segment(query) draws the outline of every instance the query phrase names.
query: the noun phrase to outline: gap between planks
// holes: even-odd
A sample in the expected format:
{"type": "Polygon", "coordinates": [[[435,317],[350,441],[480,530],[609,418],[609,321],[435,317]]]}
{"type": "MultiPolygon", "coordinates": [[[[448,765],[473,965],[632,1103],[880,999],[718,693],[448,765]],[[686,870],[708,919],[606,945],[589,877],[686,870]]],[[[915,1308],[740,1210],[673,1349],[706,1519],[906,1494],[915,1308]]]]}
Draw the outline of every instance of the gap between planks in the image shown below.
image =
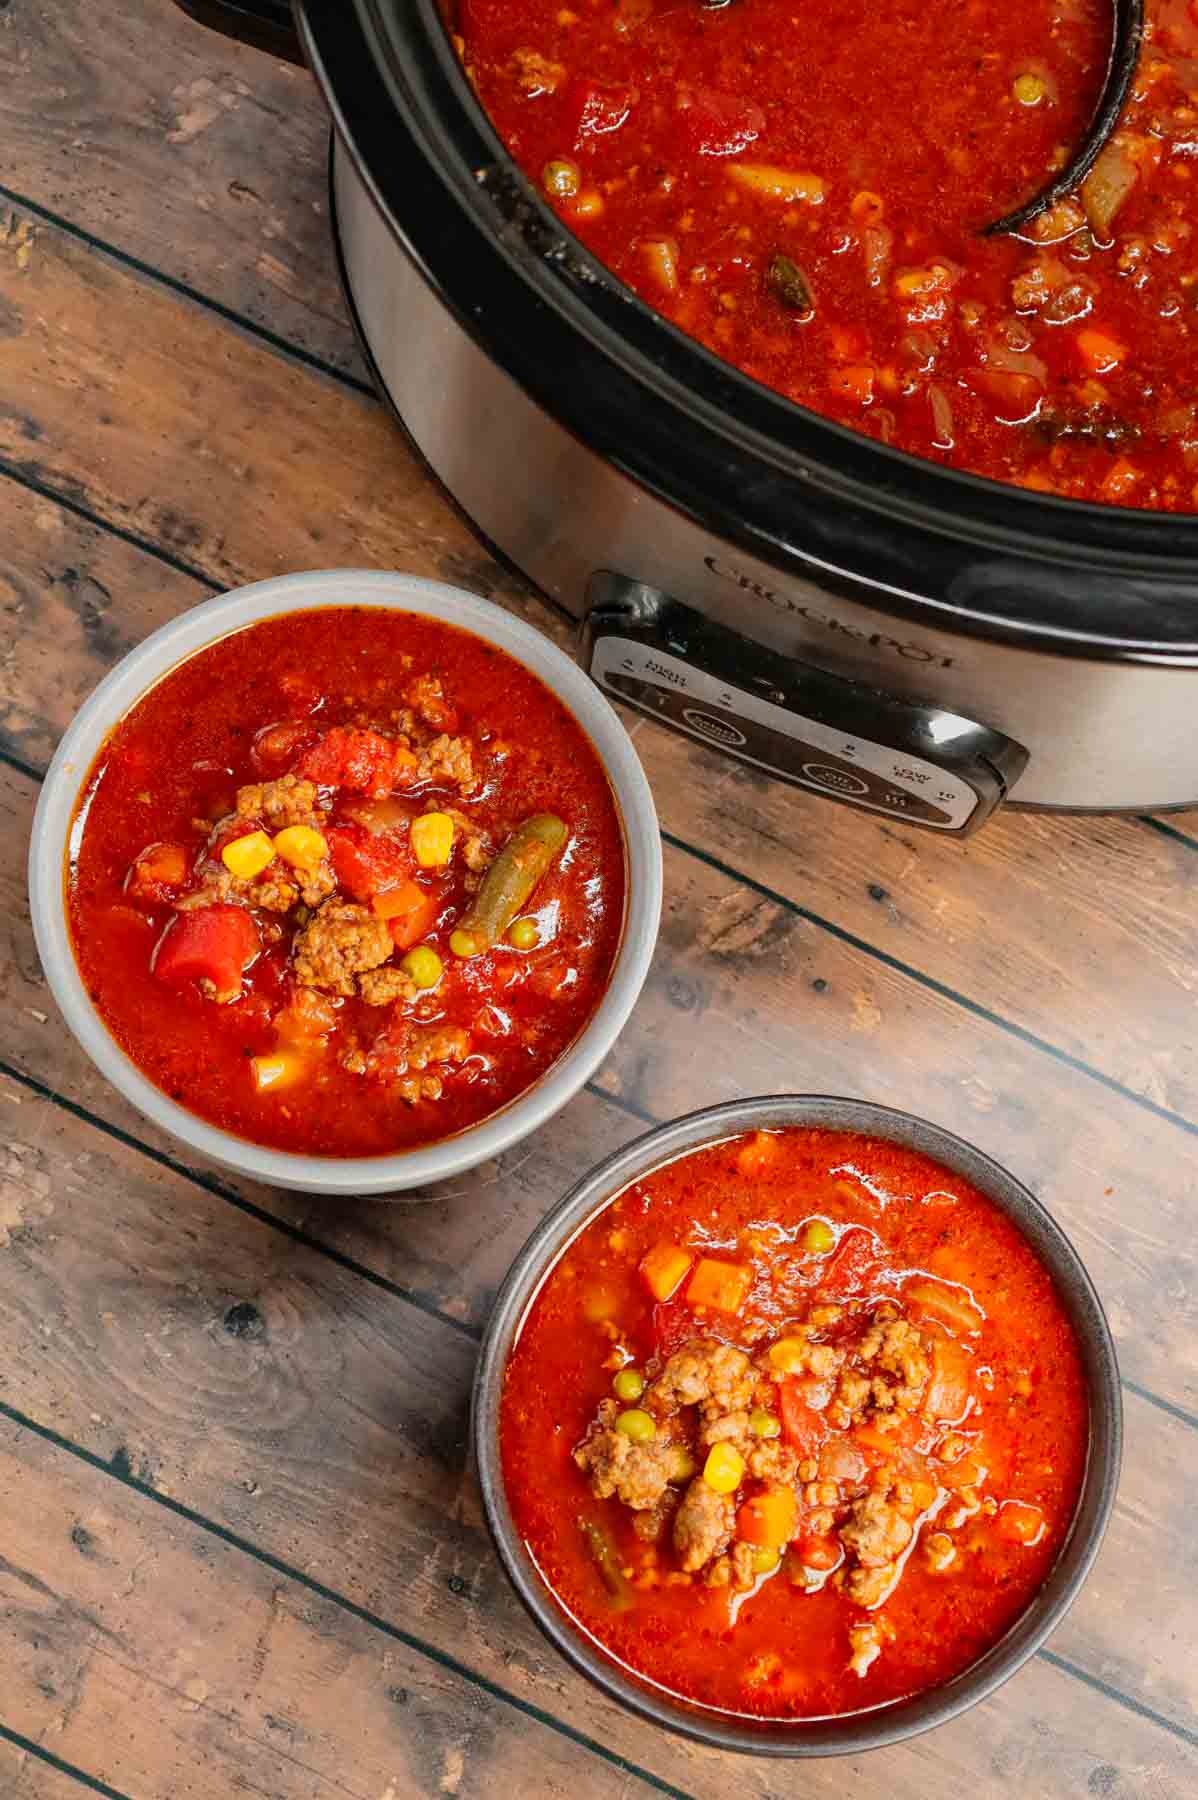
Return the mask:
{"type": "MultiPolygon", "coordinates": [[[[59,1432],[0,1400],[0,1416],[136,1493],[367,1625],[537,1722],[564,1735],[611,1766],[675,1800],[691,1800],[691,1796],[559,1718],[519,1696],[469,1666],[290,1564],[235,1532],[139,1479],[132,1471],[116,1467],[59,1432]]],[[[128,1798],[66,1765],[57,1765],[117,1800],[128,1798]]],[[[1138,1702],[1127,1700],[1132,1710],[1156,1723],[1155,1717],[1138,1702]]],[[[1160,1721],[1173,1736],[1184,1735],[1184,1728],[1160,1721]]],[[[1118,1691],[1113,1689],[1108,1697],[1118,1698],[1118,1691]]]]}

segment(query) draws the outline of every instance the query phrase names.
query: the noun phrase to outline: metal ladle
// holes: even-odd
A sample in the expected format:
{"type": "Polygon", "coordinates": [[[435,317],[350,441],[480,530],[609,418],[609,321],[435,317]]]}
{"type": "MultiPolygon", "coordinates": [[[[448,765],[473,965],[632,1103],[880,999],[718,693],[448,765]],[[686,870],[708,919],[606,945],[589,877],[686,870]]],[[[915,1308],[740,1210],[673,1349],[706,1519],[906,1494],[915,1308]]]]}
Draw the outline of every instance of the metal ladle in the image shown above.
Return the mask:
{"type": "Polygon", "coordinates": [[[1114,0],[1112,45],[1103,87],[1086,133],[1066,167],[1028,202],[983,228],[982,235],[992,236],[1015,232],[1077,186],[1087,174],[1119,120],[1135,73],[1143,29],[1143,0],[1114,0]]]}

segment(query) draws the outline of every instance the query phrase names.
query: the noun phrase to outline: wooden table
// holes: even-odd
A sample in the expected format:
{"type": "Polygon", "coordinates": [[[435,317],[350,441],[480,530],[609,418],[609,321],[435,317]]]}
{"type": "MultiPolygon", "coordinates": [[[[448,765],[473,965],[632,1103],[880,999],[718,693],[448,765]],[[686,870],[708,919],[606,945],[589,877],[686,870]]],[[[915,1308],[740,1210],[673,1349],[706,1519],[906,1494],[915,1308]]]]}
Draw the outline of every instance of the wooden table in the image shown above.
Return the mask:
{"type": "Polygon", "coordinates": [[[740,1795],[905,1800],[975,1795],[1150,1800],[1198,1793],[1198,1363],[1195,1196],[1198,819],[1001,817],[968,845],[938,842],[784,790],[644,723],[634,731],[663,816],[668,892],[656,965],[633,1021],[597,1080],[537,1141],[417,1204],[305,1201],[194,1167],[106,1088],[66,1034],[41,978],[27,920],[22,862],[41,772],[70,713],[107,667],[150,629],[218,589],[285,570],[346,563],[403,568],[465,584],[564,636],[564,627],[490,561],[407,453],[358,366],[336,283],[325,215],[326,120],[307,76],[203,32],[163,0],[14,0],[0,14],[4,218],[0,230],[0,784],[4,820],[0,1213],[0,1796],[303,1797],[740,1795]],[[589,1164],[651,1122],[713,1100],[782,1088],[868,1095],[945,1121],[1031,1181],[1071,1233],[1103,1293],[1123,1355],[1128,1444],[1120,1503],[1095,1575],[1050,1646],[989,1703],[932,1736],[861,1761],[794,1768],[720,1756],[657,1734],[593,1693],[543,1642],[506,1589],[463,1466],[466,1398],[477,1337],[504,1267],[544,1208],[589,1164]]]}

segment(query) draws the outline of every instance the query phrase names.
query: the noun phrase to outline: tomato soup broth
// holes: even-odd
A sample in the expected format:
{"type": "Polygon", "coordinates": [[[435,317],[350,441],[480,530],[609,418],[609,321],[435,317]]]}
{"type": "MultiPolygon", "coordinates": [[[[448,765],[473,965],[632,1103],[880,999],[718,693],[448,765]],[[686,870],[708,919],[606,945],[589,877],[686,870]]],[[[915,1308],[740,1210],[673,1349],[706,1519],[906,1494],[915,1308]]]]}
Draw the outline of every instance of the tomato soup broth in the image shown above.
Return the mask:
{"type": "Polygon", "coordinates": [[[604,991],[619,944],[624,915],[625,861],[621,823],[604,768],[582,729],[547,687],[514,659],[471,634],[413,613],[341,606],[265,620],[199,651],[163,678],[114,729],[91,770],[73,832],[67,896],[74,951],[87,990],[113,1036],[145,1074],[180,1104],[226,1130],[287,1151],[346,1156],[386,1154],[451,1135],[497,1111],[533,1084],[577,1037],[604,991]]]}
{"type": "Polygon", "coordinates": [[[805,1128],[739,1138],[685,1156],[634,1183],[593,1218],[553,1267],[526,1315],[503,1378],[500,1437],[505,1487],[517,1529],[562,1610],[617,1661],[677,1696],[734,1714],[797,1719],[849,1713],[938,1686],[968,1667],[1005,1633],[1040,1588],[1066,1539],[1085,1470],[1090,1417],[1078,1345],[1049,1273],[1008,1217],[960,1177],[920,1154],[860,1135],[805,1128]]]}
{"type": "Polygon", "coordinates": [[[1146,0],[1147,32],[1126,112],[1083,185],[1014,235],[986,236],[985,227],[1041,190],[1083,137],[1110,53],[1111,0],[904,1],[882,8],[857,0],[730,0],[552,0],[456,0],[449,14],[467,73],[508,149],[573,232],[648,303],[719,355],[792,400],[881,441],[964,470],[1083,500],[1192,512],[1198,504],[1198,284],[1193,161],[1198,134],[1198,12],[1184,0],[1146,0]]]}

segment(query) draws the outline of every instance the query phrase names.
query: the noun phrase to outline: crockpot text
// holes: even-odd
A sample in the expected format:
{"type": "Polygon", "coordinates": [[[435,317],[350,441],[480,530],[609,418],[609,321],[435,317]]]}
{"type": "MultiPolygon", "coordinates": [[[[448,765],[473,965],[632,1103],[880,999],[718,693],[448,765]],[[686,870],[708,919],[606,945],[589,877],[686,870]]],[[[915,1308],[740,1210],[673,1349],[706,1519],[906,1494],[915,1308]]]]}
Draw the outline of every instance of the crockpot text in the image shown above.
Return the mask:
{"type": "Polygon", "coordinates": [[[898,640],[888,635],[846,623],[786,594],[770,588],[734,568],[722,565],[714,555],[704,557],[705,566],[713,573],[764,600],[776,609],[800,616],[810,623],[846,636],[875,648],[890,652],[907,660],[948,669],[954,666],[955,660],[952,656],[943,656],[918,644],[898,640]]]}

